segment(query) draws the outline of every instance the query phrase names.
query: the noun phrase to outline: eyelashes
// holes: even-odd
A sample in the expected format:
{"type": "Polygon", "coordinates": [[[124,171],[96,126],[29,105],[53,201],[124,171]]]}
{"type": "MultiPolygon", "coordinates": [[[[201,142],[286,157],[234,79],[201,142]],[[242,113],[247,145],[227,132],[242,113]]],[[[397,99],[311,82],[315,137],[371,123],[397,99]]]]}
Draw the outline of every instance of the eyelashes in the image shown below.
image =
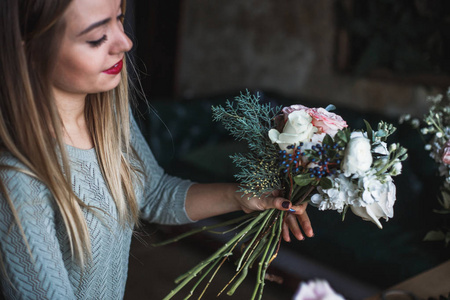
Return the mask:
{"type": "MultiPolygon", "coordinates": [[[[107,36],[105,35],[103,35],[100,39],[92,41],[87,41],[87,42],[91,47],[96,48],[100,46],[105,42],[107,41],[107,36]]],[[[125,15],[123,14],[121,14],[117,16],[117,21],[121,22],[122,24],[124,21],[125,15]]]]}
{"type": "Polygon", "coordinates": [[[95,48],[100,46],[105,42],[107,41],[107,37],[108,36],[104,35],[99,39],[94,41],[87,41],[88,44],[90,44],[90,46],[95,48]]]}

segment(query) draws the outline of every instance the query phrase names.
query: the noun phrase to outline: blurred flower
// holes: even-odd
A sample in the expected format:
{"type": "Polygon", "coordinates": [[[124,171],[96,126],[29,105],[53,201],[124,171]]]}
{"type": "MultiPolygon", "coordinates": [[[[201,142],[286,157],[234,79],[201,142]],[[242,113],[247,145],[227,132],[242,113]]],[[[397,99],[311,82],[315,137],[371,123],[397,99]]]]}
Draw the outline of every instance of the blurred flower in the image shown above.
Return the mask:
{"type": "Polygon", "coordinates": [[[441,159],[444,164],[449,165],[450,163],[450,141],[447,141],[443,148],[442,155],[441,159]]]}
{"type": "Polygon", "coordinates": [[[339,294],[338,294],[332,289],[327,281],[323,280],[313,280],[315,281],[303,282],[301,283],[297,292],[293,299],[294,300],[345,300],[345,298],[339,294]]]}

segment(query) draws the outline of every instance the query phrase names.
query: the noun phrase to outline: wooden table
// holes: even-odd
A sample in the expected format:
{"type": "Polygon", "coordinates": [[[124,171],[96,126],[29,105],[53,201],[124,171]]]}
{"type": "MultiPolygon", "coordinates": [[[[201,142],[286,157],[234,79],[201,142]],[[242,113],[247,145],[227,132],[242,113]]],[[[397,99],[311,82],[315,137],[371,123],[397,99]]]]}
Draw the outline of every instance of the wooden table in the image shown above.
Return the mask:
{"type": "MultiPolygon", "coordinates": [[[[450,293],[450,260],[434,268],[424,272],[386,290],[387,291],[392,291],[399,290],[411,293],[420,299],[428,299],[430,296],[438,299],[440,295],[448,296],[450,293]]],[[[379,294],[366,299],[367,300],[378,300],[382,298],[379,294]]],[[[398,298],[402,300],[406,298],[398,298]]]]}

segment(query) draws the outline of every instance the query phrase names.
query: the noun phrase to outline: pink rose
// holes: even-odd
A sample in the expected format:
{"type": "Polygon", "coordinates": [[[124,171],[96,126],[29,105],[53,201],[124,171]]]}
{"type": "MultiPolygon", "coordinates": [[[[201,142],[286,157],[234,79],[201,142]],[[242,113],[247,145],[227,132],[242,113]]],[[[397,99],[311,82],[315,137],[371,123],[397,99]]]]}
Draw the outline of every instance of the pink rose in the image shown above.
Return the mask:
{"type": "Polygon", "coordinates": [[[443,163],[449,165],[450,163],[450,141],[447,141],[447,142],[444,147],[442,152],[442,156],[441,158],[443,163]]]}
{"type": "Polygon", "coordinates": [[[342,117],[334,113],[330,112],[323,108],[312,108],[307,111],[313,119],[312,121],[313,125],[319,129],[318,133],[324,133],[328,134],[333,137],[337,132],[337,131],[342,129],[348,126],[345,120],[342,119],[342,117]]]}

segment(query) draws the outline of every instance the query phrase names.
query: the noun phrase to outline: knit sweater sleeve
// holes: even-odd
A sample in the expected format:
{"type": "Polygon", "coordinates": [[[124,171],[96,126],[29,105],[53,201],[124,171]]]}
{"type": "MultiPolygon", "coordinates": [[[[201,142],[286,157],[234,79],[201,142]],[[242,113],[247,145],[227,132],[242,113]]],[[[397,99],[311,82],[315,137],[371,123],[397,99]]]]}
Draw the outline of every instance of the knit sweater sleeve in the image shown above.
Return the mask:
{"type": "Polygon", "coordinates": [[[190,180],[185,180],[166,174],[162,168],[158,164],[151,150],[136,123],[133,117],[131,117],[131,142],[139,157],[143,163],[143,167],[145,175],[142,198],[140,203],[141,217],[147,221],[162,224],[184,224],[193,222],[187,215],[185,207],[185,200],[188,189],[193,184],[190,180]]]}
{"type": "MultiPolygon", "coordinates": [[[[10,203],[2,192],[0,196],[0,259],[3,264],[5,272],[1,274],[2,291],[6,299],[76,299],[65,267],[56,232],[55,210],[50,192],[41,182],[21,172],[13,170],[1,170],[0,176],[10,200],[10,203]],[[27,243],[23,240],[23,235],[13,216],[11,205],[16,211],[27,243]]],[[[15,160],[10,158],[9,165],[15,160]]],[[[3,157],[1,163],[6,163],[3,157]]]]}

